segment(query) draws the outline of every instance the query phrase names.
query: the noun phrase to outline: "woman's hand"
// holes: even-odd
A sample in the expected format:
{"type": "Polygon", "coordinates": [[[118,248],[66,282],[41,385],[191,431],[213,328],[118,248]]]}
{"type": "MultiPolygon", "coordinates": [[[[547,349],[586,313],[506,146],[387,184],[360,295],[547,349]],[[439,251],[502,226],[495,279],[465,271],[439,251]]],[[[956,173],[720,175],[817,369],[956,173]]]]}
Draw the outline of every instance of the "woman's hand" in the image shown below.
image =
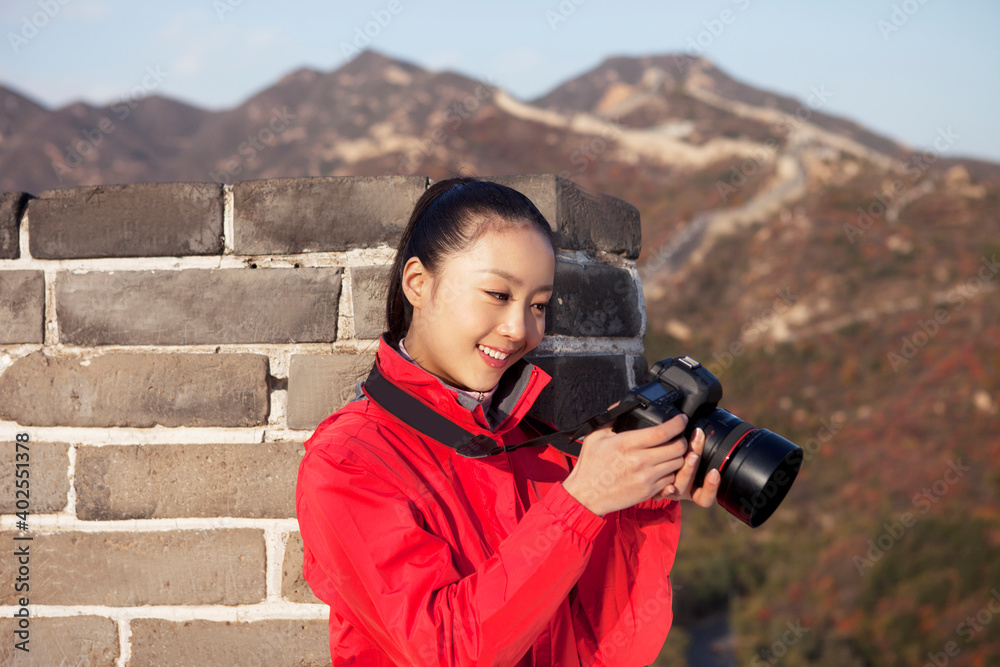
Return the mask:
{"type": "Polygon", "coordinates": [[[567,491],[594,513],[600,515],[628,507],[651,498],[662,499],[691,499],[705,507],[714,503],[719,483],[717,473],[710,473],[703,488],[692,491],[691,487],[705,435],[696,436],[698,450],[694,451],[683,434],[689,418],[681,414],[659,425],[618,433],[612,432],[610,423],[585,437],[575,468],[562,484],[567,491]]]}
{"type": "Polygon", "coordinates": [[[653,497],[657,500],[671,499],[676,500],[691,500],[700,506],[706,508],[712,506],[716,501],[717,494],[721,481],[720,473],[715,469],[710,470],[705,476],[702,488],[692,489],[694,479],[700,463],[706,438],[703,429],[697,428],[691,442],[691,448],[685,456],[684,465],[676,475],[674,482],[669,484],[662,492],[653,497]]]}

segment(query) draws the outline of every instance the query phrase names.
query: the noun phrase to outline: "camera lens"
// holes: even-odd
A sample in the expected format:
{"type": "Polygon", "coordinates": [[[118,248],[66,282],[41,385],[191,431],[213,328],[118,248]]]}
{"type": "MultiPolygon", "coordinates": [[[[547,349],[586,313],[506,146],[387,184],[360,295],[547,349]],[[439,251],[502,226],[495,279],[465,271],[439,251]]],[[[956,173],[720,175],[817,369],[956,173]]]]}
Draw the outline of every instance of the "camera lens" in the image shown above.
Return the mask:
{"type": "Polygon", "coordinates": [[[720,470],[721,480],[717,500],[722,507],[751,527],[758,527],[777,509],[790,488],[801,466],[803,455],[801,448],[784,438],[765,429],[759,429],[722,409],[716,408],[705,417],[695,420],[688,428],[702,428],[706,436],[701,464],[694,485],[700,487],[707,472],[714,468],[720,470]]]}

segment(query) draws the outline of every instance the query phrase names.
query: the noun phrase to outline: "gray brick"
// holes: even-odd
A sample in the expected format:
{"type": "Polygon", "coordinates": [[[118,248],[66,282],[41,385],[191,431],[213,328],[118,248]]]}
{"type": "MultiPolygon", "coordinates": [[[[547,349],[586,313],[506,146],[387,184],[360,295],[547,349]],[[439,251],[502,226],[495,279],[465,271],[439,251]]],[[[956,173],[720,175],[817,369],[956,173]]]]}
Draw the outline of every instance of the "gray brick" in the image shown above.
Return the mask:
{"type": "Polygon", "coordinates": [[[635,381],[636,386],[648,382],[647,376],[650,366],[649,361],[643,356],[635,356],[631,358],[632,362],[635,381]]]}
{"type": "Polygon", "coordinates": [[[77,273],[61,272],[56,281],[56,306],[61,342],[84,346],[116,344],[121,345],[176,345],[195,344],[331,342],[335,339],[342,269],[338,268],[301,268],[297,269],[252,269],[157,271],[126,271],[77,273]]]}
{"type": "MultiPolygon", "coordinates": [[[[34,617],[30,619],[28,652],[18,651],[14,646],[17,627],[17,620],[13,618],[0,618],[0,633],[5,639],[0,645],[0,664],[12,667],[116,667],[119,654],[118,626],[109,618],[94,616],[70,616],[66,617],[34,617]]],[[[30,613],[35,613],[29,606],[30,613]]]]}
{"type": "Polygon", "coordinates": [[[527,359],[552,376],[552,380],[542,392],[532,409],[531,414],[557,425],[561,429],[573,427],[593,415],[604,410],[623,397],[629,388],[625,368],[626,356],[580,356],[562,355],[555,356],[534,357],[527,359]]]}
{"type": "Polygon", "coordinates": [[[557,246],[564,249],[597,250],[622,254],[631,259],[638,258],[641,246],[640,216],[637,209],[629,203],[606,194],[591,192],[564,178],[550,174],[540,175],[516,175],[493,177],[487,179],[516,189],[529,197],[557,233],[557,246]]]}
{"type": "Polygon", "coordinates": [[[415,204],[427,187],[427,177],[411,176],[348,176],[344,177],[291,178],[236,182],[233,187],[234,199],[235,251],[240,254],[264,254],[338,251],[384,244],[395,246],[415,204]]]}
{"type": "Polygon", "coordinates": [[[374,360],[374,354],[356,355],[293,355],[290,362],[288,388],[288,427],[294,429],[314,429],[321,421],[344,405],[355,396],[355,386],[358,381],[366,378],[374,360]]]}
{"type": "Polygon", "coordinates": [[[75,477],[77,517],[86,520],[111,520],[190,517],[295,518],[294,492],[297,474],[303,451],[302,443],[251,443],[247,444],[140,445],[80,447],[77,453],[75,477]]]}
{"type": "MultiPolygon", "coordinates": [[[[265,598],[265,548],[263,531],[255,529],[216,529],[212,530],[33,533],[31,544],[31,570],[38,578],[39,586],[32,585],[31,603],[35,605],[103,605],[117,607],[133,607],[147,605],[230,605],[259,603],[265,598]]],[[[4,582],[14,581],[16,562],[10,558],[4,558],[0,564],[4,582]]],[[[0,604],[11,605],[16,595],[12,586],[0,587],[0,604]]],[[[12,532],[2,532],[0,536],[7,545],[12,544],[12,532]]]]}
{"type": "Polygon", "coordinates": [[[237,665],[241,667],[323,667],[331,664],[328,623],[324,620],[270,620],[251,622],[217,622],[200,620],[177,622],[155,619],[136,619],[131,622],[132,655],[129,667],[159,667],[166,665],[181,667],[201,667],[207,665],[237,665]]]}
{"type": "Polygon", "coordinates": [[[19,238],[21,217],[26,204],[31,195],[21,192],[11,192],[0,195],[0,259],[16,259],[20,257],[20,245],[19,238]]]}
{"type": "Polygon", "coordinates": [[[55,443],[27,442],[27,450],[17,450],[15,442],[0,442],[0,488],[11,491],[0,494],[0,514],[13,514],[16,510],[15,485],[14,481],[18,463],[27,463],[29,473],[30,513],[58,512],[67,507],[69,486],[68,473],[68,443],[55,443]],[[27,460],[16,460],[16,454],[27,454],[27,460]]]}
{"type": "Polygon", "coordinates": [[[390,266],[351,267],[352,285],[352,296],[354,313],[355,333],[355,338],[378,339],[386,329],[385,318],[385,306],[388,289],[387,281],[391,268],[390,266]]]}
{"type": "Polygon", "coordinates": [[[45,289],[44,272],[31,270],[15,270],[13,271],[0,271],[0,344],[42,343],[44,336],[44,319],[45,289]]]}
{"type": "Polygon", "coordinates": [[[88,359],[62,358],[36,352],[18,360],[0,376],[0,419],[13,421],[23,426],[133,427],[168,426],[258,426],[266,423],[269,409],[268,359],[265,355],[245,354],[194,354],[114,352],[88,359]]]}
{"type": "Polygon", "coordinates": [[[640,335],[642,322],[639,307],[639,294],[631,275],[626,270],[604,265],[581,265],[558,261],[556,270],[552,305],[547,314],[546,331],[553,334],[579,336],[635,337],[640,335]]]}
{"type": "Polygon", "coordinates": [[[222,185],[205,183],[146,183],[131,185],[108,185],[49,190],[29,202],[31,255],[44,259],[107,257],[210,255],[223,252],[222,185]]]}
{"type": "Polygon", "coordinates": [[[282,569],[282,597],[291,602],[321,604],[323,603],[314,595],[305,579],[302,572],[304,551],[301,533],[294,532],[289,536],[286,546],[282,569]]]}

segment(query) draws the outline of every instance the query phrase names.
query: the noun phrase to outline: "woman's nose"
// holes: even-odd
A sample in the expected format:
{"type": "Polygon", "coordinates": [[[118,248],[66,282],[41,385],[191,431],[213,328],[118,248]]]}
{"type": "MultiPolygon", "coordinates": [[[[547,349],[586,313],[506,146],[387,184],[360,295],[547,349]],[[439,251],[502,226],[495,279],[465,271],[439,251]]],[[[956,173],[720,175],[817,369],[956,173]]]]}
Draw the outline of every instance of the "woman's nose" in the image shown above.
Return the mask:
{"type": "Polygon", "coordinates": [[[521,308],[510,308],[506,310],[505,315],[498,328],[498,333],[512,340],[519,341],[523,339],[526,334],[527,324],[526,320],[527,314],[523,312],[521,308]]]}

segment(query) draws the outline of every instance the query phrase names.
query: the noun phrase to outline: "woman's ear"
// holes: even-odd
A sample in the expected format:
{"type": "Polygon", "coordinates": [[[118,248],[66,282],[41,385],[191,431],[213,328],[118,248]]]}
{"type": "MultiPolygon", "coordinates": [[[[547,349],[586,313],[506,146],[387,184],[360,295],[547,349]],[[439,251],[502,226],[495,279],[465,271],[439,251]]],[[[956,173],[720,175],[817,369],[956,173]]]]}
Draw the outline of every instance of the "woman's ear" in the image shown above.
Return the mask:
{"type": "Polygon", "coordinates": [[[430,274],[417,257],[411,257],[404,266],[402,278],[402,287],[404,295],[414,309],[419,309],[423,307],[430,292],[432,278],[430,274]]]}

